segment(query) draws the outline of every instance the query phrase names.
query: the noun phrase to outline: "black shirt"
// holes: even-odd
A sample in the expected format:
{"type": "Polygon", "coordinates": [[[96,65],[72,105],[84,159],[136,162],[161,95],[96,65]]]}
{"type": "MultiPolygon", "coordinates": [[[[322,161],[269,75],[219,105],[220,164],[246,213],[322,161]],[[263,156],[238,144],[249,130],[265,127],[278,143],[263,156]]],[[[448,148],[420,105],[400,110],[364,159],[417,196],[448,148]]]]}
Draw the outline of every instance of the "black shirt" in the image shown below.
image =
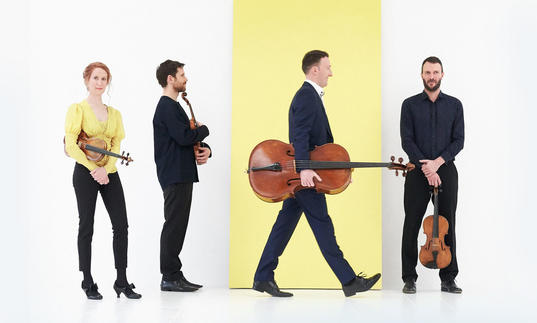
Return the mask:
{"type": "Polygon", "coordinates": [[[456,155],[462,150],[464,143],[464,120],[462,103],[456,98],[440,92],[435,102],[432,103],[425,91],[421,93],[406,99],[402,105],[400,126],[400,130],[403,150],[407,153],[411,162],[419,166],[419,159],[426,159],[433,160],[440,156],[443,158],[446,163],[454,160],[456,155]]]}
{"type": "Polygon", "coordinates": [[[193,147],[194,144],[201,141],[210,134],[208,128],[204,125],[196,129],[190,129],[189,119],[183,109],[178,102],[167,96],[162,96],[157,105],[153,121],[154,135],[154,155],[157,171],[157,175],[162,189],[172,184],[177,183],[198,182],[198,176],[193,147]]]}

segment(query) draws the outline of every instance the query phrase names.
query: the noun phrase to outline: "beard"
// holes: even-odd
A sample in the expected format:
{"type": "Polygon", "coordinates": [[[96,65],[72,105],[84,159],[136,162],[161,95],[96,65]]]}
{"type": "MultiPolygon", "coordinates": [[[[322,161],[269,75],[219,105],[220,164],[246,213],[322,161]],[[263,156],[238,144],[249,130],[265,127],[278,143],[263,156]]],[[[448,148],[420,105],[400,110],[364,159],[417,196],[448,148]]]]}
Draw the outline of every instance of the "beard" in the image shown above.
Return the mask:
{"type": "Polygon", "coordinates": [[[440,78],[434,87],[429,87],[426,80],[422,78],[423,84],[425,88],[426,89],[431,92],[438,90],[441,84],[441,80],[440,78]]]}
{"type": "Polygon", "coordinates": [[[179,85],[174,85],[174,90],[178,92],[185,92],[186,90],[186,83],[179,85]]]}

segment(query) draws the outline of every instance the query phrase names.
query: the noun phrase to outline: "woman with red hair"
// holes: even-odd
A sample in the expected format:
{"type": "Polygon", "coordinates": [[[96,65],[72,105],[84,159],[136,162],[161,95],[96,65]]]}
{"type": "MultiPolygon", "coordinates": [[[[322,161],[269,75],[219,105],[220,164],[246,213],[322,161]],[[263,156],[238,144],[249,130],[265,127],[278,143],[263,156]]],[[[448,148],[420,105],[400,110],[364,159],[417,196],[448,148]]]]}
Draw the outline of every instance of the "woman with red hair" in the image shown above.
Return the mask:
{"type": "Polygon", "coordinates": [[[113,231],[113,249],[117,278],[113,286],[118,298],[122,292],[127,298],[139,299],[141,295],[133,291],[134,285],[128,283],[126,276],[128,236],[128,223],[123,188],[115,165],[117,158],[106,156],[99,161],[89,160],[77,144],[77,138],[82,130],[90,137],[96,137],[104,140],[112,152],[119,153],[121,140],[125,137],[120,111],[102,103],[102,95],[109,84],[111,79],[110,71],[106,65],[99,62],[88,64],[83,73],[83,77],[88,93],[88,97],[80,103],[72,104],[68,110],[65,123],[65,148],[68,155],[76,161],[73,176],[73,184],[77,201],[79,220],[78,240],[79,270],[83,272],[82,288],[86,294],[87,298],[96,300],[103,299],[91,274],[91,247],[96,200],[99,191],[111,219],[113,231]]]}

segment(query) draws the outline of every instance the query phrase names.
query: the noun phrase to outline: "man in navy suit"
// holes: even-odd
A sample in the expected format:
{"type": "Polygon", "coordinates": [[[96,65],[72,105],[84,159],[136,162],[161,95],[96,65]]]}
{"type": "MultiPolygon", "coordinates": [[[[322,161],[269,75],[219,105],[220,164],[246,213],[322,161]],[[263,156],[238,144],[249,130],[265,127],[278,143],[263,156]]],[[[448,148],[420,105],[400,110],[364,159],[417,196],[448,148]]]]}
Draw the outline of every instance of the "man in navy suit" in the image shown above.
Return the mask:
{"type": "MultiPolygon", "coordinates": [[[[295,193],[295,197],[285,200],[270,234],[256,271],[254,279],[253,289],[262,292],[266,292],[275,297],[291,297],[291,293],[281,291],[274,280],[274,272],[278,263],[278,258],[283,252],[293,233],[302,213],[304,212],[324,257],[342,285],[345,296],[351,296],[370,289],[378,280],[381,275],[377,274],[369,278],[362,275],[357,276],[344,257],[336,241],[332,222],[327,210],[325,195],[314,190],[315,182],[323,180],[313,169],[297,168],[300,173],[301,185],[311,189],[304,189],[295,193]]],[[[289,138],[295,149],[295,160],[310,160],[310,151],[317,146],[333,142],[333,137],[324,107],[322,98],[324,94],[323,88],[327,85],[328,78],[332,76],[330,61],[327,52],[314,50],[305,54],[302,63],[302,69],[307,78],[292,100],[289,112],[289,138]]]]}
{"type": "Polygon", "coordinates": [[[198,128],[190,129],[189,118],[177,100],[179,93],[186,91],[186,78],[182,63],[166,59],[158,68],[156,72],[157,80],[164,90],[156,108],[153,121],[154,135],[154,155],[159,183],[163,189],[164,201],[164,214],[165,220],[161,234],[160,247],[160,269],[162,274],[161,291],[193,292],[197,290],[203,286],[187,281],[181,270],[182,264],[179,257],[183,244],[188,224],[192,195],[193,183],[198,181],[197,164],[201,165],[206,163],[211,154],[210,147],[202,142],[198,151],[194,152],[194,144],[201,141],[209,135],[209,129],[200,123],[198,128]]]}

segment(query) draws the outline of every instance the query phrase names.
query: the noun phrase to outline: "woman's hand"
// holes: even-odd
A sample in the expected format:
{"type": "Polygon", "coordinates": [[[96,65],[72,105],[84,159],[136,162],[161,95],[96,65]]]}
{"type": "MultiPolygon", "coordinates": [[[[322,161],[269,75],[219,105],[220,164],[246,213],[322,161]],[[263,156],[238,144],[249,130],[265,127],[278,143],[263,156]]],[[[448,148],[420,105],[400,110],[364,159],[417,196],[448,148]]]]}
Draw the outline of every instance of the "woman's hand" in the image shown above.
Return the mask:
{"type": "Polygon", "coordinates": [[[90,172],[90,173],[94,180],[98,182],[99,184],[104,185],[108,184],[109,182],[109,180],[107,172],[105,168],[103,167],[99,167],[90,172]]]}

